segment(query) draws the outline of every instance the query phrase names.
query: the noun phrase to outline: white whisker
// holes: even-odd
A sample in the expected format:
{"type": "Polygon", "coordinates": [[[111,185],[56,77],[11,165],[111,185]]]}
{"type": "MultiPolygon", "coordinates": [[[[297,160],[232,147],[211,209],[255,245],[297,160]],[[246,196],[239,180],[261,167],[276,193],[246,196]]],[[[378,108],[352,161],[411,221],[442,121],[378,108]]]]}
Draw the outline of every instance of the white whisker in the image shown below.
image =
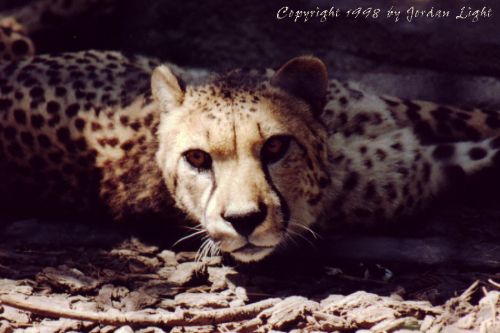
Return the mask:
{"type": "Polygon", "coordinates": [[[310,228],[302,224],[294,222],[293,222],[289,224],[295,226],[296,226],[301,228],[305,230],[311,234],[315,239],[317,239],[321,238],[321,235],[320,235],[316,232],[310,228]]]}
{"type": "Polygon", "coordinates": [[[290,233],[286,232],[288,233],[285,233],[285,239],[284,237],[285,242],[284,246],[285,245],[286,246],[289,244],[285,244],[288,242],[292,242],[294,246],[298,246],[298,244],[297,240],[293,238],[293,237],[290,233]]]}
{"type": "Polygon", "coordinates": [[[185,228],[189,230],[198,231],[203,230],[203,227],[200,225],[196,225],[198,226],[185,226],[185,228]]]}
{"type": "Polygon", "coordinates": [[[186,240],[199,235],[205,233],[205,230],[200,230],[198,231],[197,231],[181,238],[174,243],[173,246],[175,246],[180,243],[186,240]]]}
{"type": "Polygon", "coordinates": [[[203,258],[205,257],[205,252],[211,241],[211,239],[206,239],[202,244],[198,250],[195,257],[195,262],[203,262],[203,258]]]}
{"type": "Polygon", "coordinates": [[[288,233],[294,236],[295,236],[299,237],[305,241],[310,245],[313,247],[314,247],[314,245],[311,241],[301,234],[295,231],[291,230],[287,230],[288,233]]]}

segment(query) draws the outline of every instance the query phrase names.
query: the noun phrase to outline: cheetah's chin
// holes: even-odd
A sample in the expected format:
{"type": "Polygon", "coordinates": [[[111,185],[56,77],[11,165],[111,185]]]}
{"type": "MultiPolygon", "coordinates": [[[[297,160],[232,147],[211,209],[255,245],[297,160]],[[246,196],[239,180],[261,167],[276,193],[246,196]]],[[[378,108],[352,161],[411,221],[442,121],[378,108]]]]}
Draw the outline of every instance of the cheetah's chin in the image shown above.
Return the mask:
{"type": "Polygon", "coordinates": [[[246,263],[255,262],[259,261],[271,254],[275,247],[266,247],[258,246],[248,243],[247,244],[229,253],[235,259],[240,262],[246,263]]]}

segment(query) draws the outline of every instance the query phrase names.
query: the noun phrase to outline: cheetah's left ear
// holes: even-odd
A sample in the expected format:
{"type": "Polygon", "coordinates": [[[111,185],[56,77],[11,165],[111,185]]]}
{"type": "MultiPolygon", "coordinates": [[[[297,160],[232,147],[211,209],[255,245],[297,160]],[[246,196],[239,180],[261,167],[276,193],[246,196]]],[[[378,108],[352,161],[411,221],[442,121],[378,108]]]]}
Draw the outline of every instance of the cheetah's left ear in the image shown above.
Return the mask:
{"type": "Polygon", "coordinates": [[[152,93],[154,97],[160,105],[161,111],[165,112],[170,110],[174,107],[181,105],[183,101],[185,92],[185,86],[182,80],[176,77],[170,69],[170,68],[164,65],[157,66],[152,74],[151,85],[152,93]]]}
{"type": "Polygon", "coordinates": [[[318,58],[311,56],[301,56],[292,59],[282,66],[271,79],[271,84],[284,90],[295,96],[304,100],[311,105],[314,115],[317,116],[321,113],[326,102],[326,95],[328,83],[328,74],[326,65],[318,58]]]}

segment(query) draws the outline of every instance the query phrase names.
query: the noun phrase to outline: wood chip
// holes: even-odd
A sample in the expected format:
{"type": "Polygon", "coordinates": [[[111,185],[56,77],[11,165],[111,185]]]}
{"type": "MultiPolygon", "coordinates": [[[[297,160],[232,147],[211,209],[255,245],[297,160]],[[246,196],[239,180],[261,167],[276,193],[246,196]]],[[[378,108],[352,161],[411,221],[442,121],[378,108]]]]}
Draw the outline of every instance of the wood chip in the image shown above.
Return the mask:
{"type": "Polygon", "coordinates": [[[162,261],[165,266],[177,266],[178,264],[178,262],[176,258],[176,254],[172,251],[168,250],[163,250],[156,256],[162,261]]]}
{"type": "Polygon", "coordinates": [[[194,262],[183,262],[177,266],[175,271],[168,277],[168,282],[174,285],[179,286],[185,286],[187,285],[196,279],[204,279],[208,278],[207,274],[207,270],[206,266],[200,263],[194,262]]]}
{"type": "Polygon", "coordinates": [[[221,294],[211,293],[182,293],[177,295],[174,299],[177,305],[186,308],[224,308],[229,307],[229,302],[228,297],[221,294]]]}
{"type": "Polygon", "coordinates": [[[63,265],[56,268],[50,267],[45,268],[36,278],[38,282],[44,282],[56,287],[61,288],[75,292],[86,292],[91,291],[98,287],[101,281],[88,276],[75,268],[71,268],[63,265]]]}

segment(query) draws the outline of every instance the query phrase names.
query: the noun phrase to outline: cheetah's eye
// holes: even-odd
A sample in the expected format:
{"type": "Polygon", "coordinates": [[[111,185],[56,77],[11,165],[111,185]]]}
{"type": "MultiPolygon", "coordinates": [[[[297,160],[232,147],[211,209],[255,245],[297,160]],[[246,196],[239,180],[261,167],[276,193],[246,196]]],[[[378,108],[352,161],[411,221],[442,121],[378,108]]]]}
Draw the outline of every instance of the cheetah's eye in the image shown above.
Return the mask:
{"type": "Polygon", "coordinates": [[[192,149],[194,150],[189,150],[184,153],[184,156],[188,163],[195,168],[196,168],[201,171],[204,170],[208,170],[211,168],[212,164],[212,160],[209,154],[199,149],[192,149]]]}
{"type": "Polygon", "coordinates": [[[261,157],[264,162],[268,164],[276,162],[284,156],[288,149],[290,144],[291,136],[279,135],[278,136],[274,136],[270,138],[265,142],[261,152],[261,157]]]}

